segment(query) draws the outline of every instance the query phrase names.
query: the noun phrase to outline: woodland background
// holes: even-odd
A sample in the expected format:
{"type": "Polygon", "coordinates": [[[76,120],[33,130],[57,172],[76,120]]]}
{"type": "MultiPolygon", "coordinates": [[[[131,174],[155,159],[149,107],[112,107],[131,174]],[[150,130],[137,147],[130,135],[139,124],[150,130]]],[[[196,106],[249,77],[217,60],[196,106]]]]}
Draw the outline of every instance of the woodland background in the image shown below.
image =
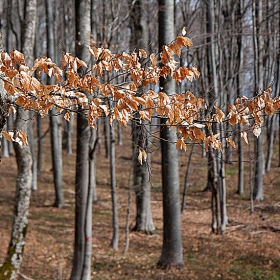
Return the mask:
{"type": "MultiPolygon", "coordinates": [[[[180,226],[175,233],[182,242],[182,255],[180,243],[176,248],[179,258],[164,260],[164,228],[162,208],[162,184],[169,180],[171,190],[178,190],[172,185],[175,180],[162,178],[162,142],[161,125],[155,116],[150,125],[131,122],[125,128],[116,123],[112,129],[105,116],[99,119],[96,131],[91,130],[90,148],[95,160],[88,161],[93,176],[87,175],[92,197],[92,257],[87,279],[280,279],[279,236],[280,227],[279,176],[278,171],[280,163],[279,119],[277,111],[273,116],[265,116],[262,126],[262,132],[257,139],[248,128],[237,123],[223,122],[217,129],[221,136],[222,151],[215,150],[207,152],[203,143],[186,140],[186,150],[169,158],[169,165],[178,166],[179,182],[180,201],[187,195],[181,207],[182,214],[169,211],[170,215],[180,226]],[[136,162],[139,150],[134,147],[146,150],[149,156],[142,166],[136,162]],[[249,145],[244,144],[240,133],[243,129],[248,132],[249,145]],[[236,142],[236,150],[225,144],[226,136],[236,142]],[[185,267],[178,270],[172,267],[183,263],[185,267]],[[217,188],[221,192],[212,199],[212,195],[217,188]],[[220,209],[212,207],[217,198],[220,209]],[[166,270],[157,269],[158,265],[170,269],[166,270]]],[[[149,53],[158,53],[159,45],[171,43],[184,29],[193,43],[192,47],[184,49],[178,61],[179,65],[194,66],[202,73],[199,78],[191,82],[184,80],[180,85],[176,85],[176,93],[191,91],[195,96],[204,98],[211,109],[216,103],[227,114],[228,106],[239,96],[256,97],[268,88],[272,88],[272,97],[279,96],[280,67],[280,7],[278,1],[258,1],[254,0],[222,1],[214,0],[192,1],[18,1],[0,1],[2,30],[5,50],[24,50],[26,39],[24,29],[28,4],[37,8],[34,46],[29,53],[33,58],[47,56],[59,65],[63,53],[70,53],[84,60],[76,45],[88,45],[103,46],[116,53],[129,52],[142,48],[149,53]],[[162,4],[173,8],[175,29],[166,42],[158,34],[166,30],[157,13],[162,4]],[[90,31],[81,40],[77,42],[77,17],[83,18],[77,9],[77,2],[90,8],[90,17],[85,17],[90,31]]],[[[77,224],[77,191],[76,158],[79,147],[79,114],[74,114],[70,123],[54,110],[44,119],[30,111],[25,118],[32,120],[28,133],[33,163],[32,195],[24,256],[18,279],[83,279],[74,275],[82,264],[76,262],[73,247],[75,243],[75,219],[77,224]]],[[[9,246],[13,217],[17,168],[13,146],[3,138],[2,142],[1,185],[1,236],[0,263],[4,262],[9,246]]],[[[13,130],[15,117],[11,115],[8,119],[6,130],[13,130]]],[[[162,85],[156,84],[150,87],[157,92],[162,85]]],[[[89,149],[85,142],[81,142],[86,155],[89,149]]],[[[40,78],[47,83],[53,83],[44,75],[40,78]]],[[[124,76],[118,80],[118,84],[126,82],[124,76]]],[[[211,110],[205,111],[204,121],[211,110]]],[[[103,76],[104,81],[110,77],[103,76]]]]}

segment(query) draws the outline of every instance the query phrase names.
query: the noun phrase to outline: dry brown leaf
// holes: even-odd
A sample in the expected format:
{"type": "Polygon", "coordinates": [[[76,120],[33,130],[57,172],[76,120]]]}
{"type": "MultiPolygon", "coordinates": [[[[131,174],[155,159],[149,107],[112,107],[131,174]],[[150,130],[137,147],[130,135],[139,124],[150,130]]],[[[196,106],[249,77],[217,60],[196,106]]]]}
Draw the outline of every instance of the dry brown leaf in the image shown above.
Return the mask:
{"type": "Polygon", "coordinates": [[[245,144],[249,145],[247,133],[246,131],[242,131],[241,133],[241,137],[244,143],[247,143],[245,144]]]}
{"type": "Polygon", "coordinates": [[[178,139],[176,143],[176,149],[184,149],[186,152],[187,148],[187,147],[186,143],[185,143],[183,138],[181,137],[179,138],[178,139]]]}
{"type": "Polygon", "coordinates": [[[236,146],[234,141],[229,138],[226,138],[227,144],[233,147],[233,149],[236,149],[236,146]]]}

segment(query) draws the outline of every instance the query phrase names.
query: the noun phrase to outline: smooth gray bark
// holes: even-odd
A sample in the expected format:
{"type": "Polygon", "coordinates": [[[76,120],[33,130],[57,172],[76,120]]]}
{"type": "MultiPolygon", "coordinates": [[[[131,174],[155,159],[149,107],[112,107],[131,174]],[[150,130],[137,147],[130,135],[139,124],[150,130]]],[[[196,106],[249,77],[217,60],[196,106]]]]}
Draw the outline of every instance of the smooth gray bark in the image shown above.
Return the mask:
{"type": "MultiPolygon", "coordinates": [[[[133,229],[135,231],[139,231],[143,232],[147,234],[153,234],[155,230],[152,217],[151,206],[150,200],[151,196],[149,169],[151,162],[151,157],[149,151],[147,154],[147,160],[142,162],[142,164],[139,163],[137,156],[133,156],[133,175],[134,180],[133,184],[135,189],[136,201],[136,223],[133,229]]],[[[137,121],[133,125],[133,153],[138,154],[140,148],[148,152],[150,147],[149,142],[150,141],[148,138],[149,136],[146,130],[150,127],[145,121],[141,125],[137,121]]]]}
{"type": "MultiPolygon", "coordinates": [[[[254,0],[252,2],[253,35],[253,46],[254,50],[255,72],[254,78],[255,82],[255,95],[259,94],[259,90],[263,90],[263,56],[262,58],[263,52],[263,34],[261,34],[262,30],[261,26],[262,22],[262,3],[258,1],[254,0]]],[[[263,149],[264,137],[264,133],[262,132],[259,137],[255,141],[255,175],[253,196],[255,201],[261,201],[264,199],[263,194],[263,186],[264,164],[264,158],[263,149]]]]}
{"type": "MultiPolygon", "coordinates": [[[[162,181],[163,203],[163,244],[160,258],[157,265],[164,268],[172,266],[183,267],[183,256],[182,245],[181,224],[180,199],[179,169],[178,162],[178,152],[174,144],[177,140],[176,130],[170,129],[165,125],[166,120],[161,118],[161,129],[160,133],[161,141],[162,181]]],[[[159,48],[161,51],[162,45],[167,44],[174,40],[175,36],[174,23],[174,1],[170,0],[159,0],[158,5],[159,39],[159,48]]],[[[175,92],[175,82],[169,75],[166,79],[160,78],[160,86],[166,94],[172,96],[175,92]]]]}
{"type": "MultiPolygon", "coordinates": [[[[5,137],[2,137],[2,143],[1,141],[2,147],[0,144],[1,148],[1,156],[2,158],[6,158],[9,157],[8,146],[8,142],[5,137]]],[[[1,84],[2,84],[0,87],[2,88],[0,89],[2,92],[2,90],[4,91],[3,83],[1,80],[1,84]]],[[[7,130],[7,125],[5,125],[5,130],[7,130]]]]}
{"type": "MultiPolygon", "coordinates": [[[[212,197],[213,223],[212,228],[215,233],[223,233],[228,222],[226,210],[226,193],[225,170],[224,160],[223,155],[225,150],[224,135],[224,128],[218,123],[213,123],[210,131],[214,134],[219,134],[222,142],[222,152],[218,150],[209,152],[208,163],[208,181],[207,188],[212,187],[212,197]]],[[[210,82],[213,86],[213,90],[209,93],[208,100],[209,106],[207,114],[210,116],[215,110],[213,106],[216,102],[219,106],[223,106],[224,102],[223,96],[219,93],[223,86],[223,82],[221,79],[221,71],[222,59],[220,50],[221,44],[220,32],[221,6],[221,2],[218,0],[208,0],[205,1],[207,9],[207,30],[209,34],[208,42],[210,43],[208,51],[209,52],[208,75],[211,77],[210,82]]]]}
{"type": "MultiPolygon", "coordinates": [[[[90,252],[92,244],[92,237],[85,235],[91,231],[91,225],[92,213],[89,206],[91,203],[92,196],[89,195],[89,146],[90,130],[86,115],[86,110],[80,109],[77,115],[77,144],[76,167],[76,179],[75,186],[76,190],[75,199],[76,204],[75,215],[75,235],[74,252],[73,265],[70,280],[89,280],[90,278],[91,258],[88,256],[90,252]]],[[[90,55],[85,44],[89,39],[90,29],[90,7],[91,5],[90,0],[76,0],[75,5],[76,17],[75,15],[76,35],[76,56],[83,60],[88,64],[90,61],[90,55]]]]}
{"type": "MultiPolygon", "coordinates": [[[[34,139],[33,126],[31,120],[28,124],[27,133],[28,137],[28,141],[32,158],[32,191],[37,191],[37,161],[35,149],[35,143],[34,139]]],[[[34,113],[30,111],[29,114],[29,119],[32,120],[34,119],[35,115],[34,113]]]]}
{"type": "Polygon", "coordinates": [[[238,127],[238,191],[237,191],[239,195],[242,195],[244,192],[244,153],[243,144],[241,136],[242,129],[242,125],[239,124],[238,127]]]}
{"type": "MultiPolygon", "coordinates": [[[[7,36],[7,34],[11,34],[11,23],[12,17],[11,13],[12,9],[12,1],[7,1],[7,13],[6,34],[6,51],[8,51],[8,53],[11,49],[11,36],[7,36]]],[[[13,113],[10,113],[10,114],[7,119],[7,130],[11,130],[13,126],[13,113]]],[[[8,154],[11,155],[13,155],[14,151],[13,147],[13,143],[9,141],[7,141],[8,154]]]]}
{"type": "Polygon", "coordinates": [[[186,205],[186,197],[188,186],[188,179],[190,171],[191,162],[194,149],[195,145],[195,143],[193,143],[191,149],[189,156],[189,160],[188,161],[186,173],[185,175],[184,186],[182,198],[181,208],[181,212],[182,214],[184,210],[186,205]]]}
{"type": "Polygon", "coordinates": [[[88,196],[88,183],[89,173],[88,175],[89,167],[88,155],[89,129],[87,119],[82,110],[79,110],[77,117],[77,144],[76,167],[75,197],[76,204],[75,209],[75,234],[74,255],[72,271],[70,279],[75,280],[81,279],[83,272],[84,263],[85,259],[85,251],[86,243],[90,242],[91,244],[91,239],[87,240],[85,238],[85,233],[87,214],[88,196]]]}
{"type": "Polygon", "coordinates": [[[105,157],[108,158],[110,157],[110,126],[108,120],[107,122],[107,118],[104,118],[104,136],[105,140],[104,138],[105,150],[105,157]]]}
{"type": "MultiPolygon", "coordinates": [[[[31,168],[32,160],[29,146],[20,147],[16,142],[14,145],[16,155],[18,170],[16,189],[15,207],[13,224],[11,238],[6,259],[0,270],[0,279],[16,279],[18,271],[22,262],[26,234],[27,232],[29,208],[31,192],[32,174],[31,168]]],[[[24,33],[24,39],[22,49],[27,64],[30,68],[33,63],[33,50],[34,46],[37,5],[37,0],[27,0],[25,3],[25,15],[24,19],[25,23],[24,33]]],[[[15,124],[15,130],[19,129],[27,133],[27,121],[29,118],[29,112],[25,111],[21,108],[18,108],[15,124]]]]}
{"type": "Polygon", "coordinates": [[[96,183],[96,175],[95,164],[94,155],[96,152],[97,140],[98,142],[97,136],[96,138],[97,133],[95,129],[94,128],[90,128],[90,134],[89,149],[90,149],[89,156],[89,187],[92,193],[92,202],[97,203],[96,183]]]}
{"type": "MultiPolygon", "coordinates": [[[[50,119],[51,137],[51,143],[52,161],[53,173],[55,192],[55,198],[54,207],[61,208],[64,206],[64,198],[62,184],[62,153],[61,132],[60,117],[56,108],[54,107],[51,111],[50,119]]],[[[47,33],[47,56],[54,59],[55,55],[54,46],[54,24],[53,19],[54,21],[53,13],[54,15],[54,11],[51,1],[45,0],[46,13],[47,33]]],[[[48,78],[48,83],[51,83],[52,79],[48,78]]]]}
{"type": "MultiPolygon", "coordinates": [[[[241,33],[241,32],[243,28],[243,16],[244,4],[243,0],[239,0],[237,5],[237,26],[238,26],[237,30],[239,34],[237,36],[237,51],[238,49],[237,61],[238,61],[237,65],[238,72],[236,78],[236,83],[237,97],[241,97],[242,95],[243,81],[243,68],[244,62],[243,41],[243,37],[241,33]]],[[[244,155],[243,142],[241,136],[242,128],[242,124],[238,124],[238,194],[242,195],[244,192],[244,155]]]]}
{"type": "MultiPolygon", "coordinates": [[[[134,183],[136,198],[136,223],[133,229],[135,231],[140,231],[149,234],[154,233],[155,229],[153,222],[151,210],[150,199],[151,194],[150,193],[149,166],[151,162],[150,158],[151,156],[149,152],[147,162],[145,162],[141,165],[138,161],[137,156],[133,156],[133,169],[134,183]]],[[[145,1],[141,0],[132,1],[131,26],[131,33],[132,33],[130,41],[131,49],[134,50],[142,49],[147,50],[148,46],[148,30],[147,13],[145,5],[145,1]]],[[[133,153],[138,154],[140,148],[148,152],[150,147],[149,131],[150,125],[146,122],[142,122],[142,124],[136,121],[132,126],[133,132],[132,131],[133,139],[133,153]]],[[[141,91],[137,94],[141,95],[141,91]]],[[[138,114],[135,118],[139,118],[138,114]]]]}
{"type": "MultiPolygon", "coordinates": [[[[67,151],[67,155],[72,155],[73,151],[72,150],[72,143],[73,123],[73,117],[70,113],[70,119],[71,121],[69,122],[64,119],[63,118],[63,123],[62,144],[62,149],[68,150],[67,151]]],[[[64,48],[67,52],[71,52],[71,34],[72,36],[71,28],[72,22],[71,13],[69,13],[69,8],[72,9],[68,5],[64,5],[63,8],[64,16],[63,20],[64,26],[64,48]]],[[[96,1],[91,1],[94,2],[96,1]]]]}
{"type": "Polygon", "coordinates": [[[110,169],[111,189],[112,208],[113,220],[112,218],[113,235],[111,241],[111,246],[114,250],[118,250],[119,236],[118,214],[117,200],[116,183],[116,173],[115,168],[116,170],[115,161],[115,139],[114,122],[113,122],[110,127],[110,169]]]}

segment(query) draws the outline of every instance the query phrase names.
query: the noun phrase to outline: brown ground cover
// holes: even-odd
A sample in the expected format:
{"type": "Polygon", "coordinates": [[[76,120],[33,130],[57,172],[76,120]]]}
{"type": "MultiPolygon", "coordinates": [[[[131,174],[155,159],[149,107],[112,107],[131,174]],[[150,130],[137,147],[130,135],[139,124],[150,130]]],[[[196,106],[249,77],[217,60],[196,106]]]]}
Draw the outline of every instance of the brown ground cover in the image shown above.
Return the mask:
{"type": "MultiPolygon", "coordinates": [[[[237,184],[237,162],[226,166],[228,216],[231,222],[223,236],[211,234],[211,193],[201,191],[206,187],[207,159],[201,157],[201,146],[196,146],[191,168],[186,209],[182,216],[183,247],[185,267],[181,270],[171,269],[166,271],[155,268],[161,252],[162,236],[162,217],[159,144],[153,147],[151,180],[152,184],[152,208],[156,234],[148,236],[140,233],[131,232],[129,252],[123,254],[125,243],[125,224],[128,195],[128,179],[131,166],[131,145],[128,128],[124,130],[124,145],[117,147],[116,155],[120,235],[119,251],[115,252],[109,246],[112,234],[112,224],[109,167],[109,161],[105,157],[104,147],[97,155],[97,191],[99,203],[93,205],[93,238],[92,279],[267,279],[280,280],[280,175],[277,160],[276,150],[271,172],[265,175],[265,201],[255,204],[255,213],[250,216],[249,185],[249,163],[245,163],[246,178],[245,193],[242,197],[236,194],[237,184]]],[[[69,279],[73,254],[74,230],[74,213],[75,205],[74,196],[75,156],[63,155],[64,171],[63,183],[66,205],[64,209],[58,209],[51,207],[54,200],[50,154],[46,152],[43,158],[43,167],[38,179],[38,191],[32,195],[28,230],[24,258],[18,280],[27,276],[32,279],[69,279]]],[[[3,160],[0,166],[0,182],[1,186],[0,205],[0,234],[1,238],[0,255],[0,264],[4,260],[10,237],[13,215],[13,205],[15,190],[16,165],[14,156],[3,160]]],[[[189,152],[180,152],[180,178],[183,185],[189,152]]],[[[134,223],[135,207],[133,196],[130,225],[134,223]]],[[[49,135],[44,140],[44,150],[49,151],[49,135]]]]}

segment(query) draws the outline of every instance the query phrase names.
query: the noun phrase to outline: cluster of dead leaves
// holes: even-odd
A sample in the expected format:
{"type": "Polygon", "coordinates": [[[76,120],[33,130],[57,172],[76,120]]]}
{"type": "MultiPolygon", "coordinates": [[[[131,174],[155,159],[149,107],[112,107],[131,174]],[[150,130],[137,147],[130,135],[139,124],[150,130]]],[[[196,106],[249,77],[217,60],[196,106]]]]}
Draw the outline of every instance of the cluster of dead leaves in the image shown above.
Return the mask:
{"type": "MultiPolygon", "coordinates": [[[[259,136],[263,122],[263,111],[270,116],[274,114],[276,110],[280,108],[280,98],[271,98],[271,88],[254,98],[243,97],[236,99],[234,104],[229,105],[227,117],[220,108],[215,107],[215,114],[210,118],[202,120],[201,115],[202,110],[207,110],[206,104],[202,98],[197,98],[190,91],[183,94],[169,94],[152,90],[143,91],[147,85],[159,83],[160,76],[166,78],[169,74],[178,84],[186,79],[191,82],[201,74],[195,67],[178,66],[178,62],[174,59],[174,54],[180,57],[182,47],[192,46],[191,39],[179,35],[174,42],[167,46],[163,46],[159,57],[152,53],[149,57],[145,50],[141,49],[137,52],[129,54],[125,52],[114,54],[108,49],[102,47],[90,46],[89,51],[95,62],[91,68],[83,61],[66,52],[62,56],[61,67],[57,66],[50,58],[44,57],[36,59],[31,70],[26,64],[23,54],[15,50],[10,53],[1,53],[1,71],[4,76],[3,80],[6,91],[14,96],[16,104],[27,110],[33,110],[37,112],[44,118],[55,105],[59,112],[65,111],[64,117],[69,120],[75,109],[86,109],[88,113],[88,124],[96,129],[96,119],[103,115],[108,116],[111,124],[115,119],[124,127],[138,112],[140,120],[150,121],[154,113],[161,117],[167,118],[166,124],[171,128],[177,129],[179,137],[175,147],[186,150],[186,137],[198,142],[204,141],[207,149],[210,146],[217,149],[222,149],[218,134],[206,137],[203,121],[210,127],[214,121],[220,123],[227,121],[232,125],[243,124],[252,127],[255,136],[259,136]],[[43,74],[54,78],[55,82],[50,85],[43,82],[43,74]],[[249,118],[254,118],[254,123],[250,125],[249,118]],[[82,66],[84,74],[79,70],[82,66]],[[106,81],[103,80],[106,73],[106,81]],[[122,82],[118,82],[121,78],[122,82]]],[[[247,133],[243,130],[241,134],[243,141],[248,144],[247,133]]],[[[6,132],[2,134],[9,140],[16,140],[11,137],[12,132],[6,132]]],[[[146,157],[142,149],[139,153],[140,162],[146,157]]],[[[227,142],[235,148],[235,142],[227,137],[227,142]]],[[[28,144],[24,139],[23,143],[28,144]]]]}

